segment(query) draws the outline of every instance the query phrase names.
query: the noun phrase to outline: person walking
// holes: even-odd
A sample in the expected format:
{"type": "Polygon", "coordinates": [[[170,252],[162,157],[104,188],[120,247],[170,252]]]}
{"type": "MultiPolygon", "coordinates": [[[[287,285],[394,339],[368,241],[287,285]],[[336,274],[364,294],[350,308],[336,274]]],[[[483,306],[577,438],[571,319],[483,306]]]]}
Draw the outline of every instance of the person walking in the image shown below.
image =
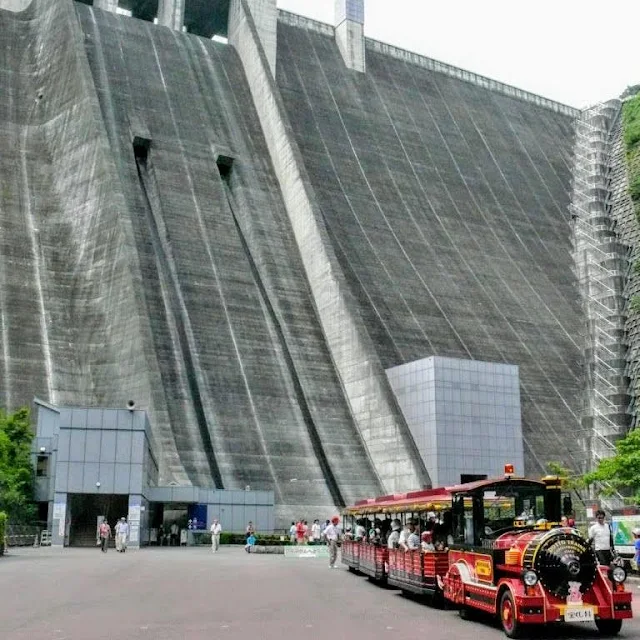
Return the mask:
{"type": "Polygon", "coordinates": [[[116,550],[119,552],[126,552],[127,543],[127,539],[129,534],[129,525],[125,517],[121,517],[121,518],[116,525],[115,529],[116,541],[116,550]]]}
{"type": "Polygon", "coordinates": [[[605,520],[605,512],[599,509],[596,513],[596,522],[589,527],[588,536],[594,548],[598,563],[607,567],[613,561],[613,538],[611,526],[605,520]]]}
{"type": "Polygon", "coordinates": [[[632,567],[636,573],[640,573],[640,528],[633,528],[632,534],[634,537],[634,556],[631,562],[632,567]]]}
{"type": "Polygon", "coordinates": [[[329,548],[329,568],[334,569],[337,557],[337,548],[340,531],[338,526],[340,521],[338,517],[334,516],[331,520],[331,523],[327,526],[323,532],[329,548]]]}
{"type": "Polygon", "coordinates": [[[214,519],[210,528],[211,534],[211,538],[212,552],[215,553],[218,551],[220,543],[220,537],[222,529],[221,525],[217,519],[214,519]]]}
{"type": "Polygon", "coordinates": [[[111,529],[108,523],[106,517],[99,527],[99,538],[101,550],[102,552],[106,553],[108,548],[108,542],[111,536],[111,529]]]}
{"type": "Polygon", "coordinates": [[[289,531],[289,535],[291,545],[296,543],[296,523],[292,522],[289,531]]]}

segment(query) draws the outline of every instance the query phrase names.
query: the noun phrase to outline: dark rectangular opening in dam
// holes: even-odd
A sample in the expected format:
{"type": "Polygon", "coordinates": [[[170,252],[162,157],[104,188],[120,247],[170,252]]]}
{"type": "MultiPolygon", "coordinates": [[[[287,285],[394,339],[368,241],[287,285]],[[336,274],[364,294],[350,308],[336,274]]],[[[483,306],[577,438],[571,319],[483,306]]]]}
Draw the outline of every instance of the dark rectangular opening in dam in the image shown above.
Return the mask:
{"type": "Polygon", "coordinates": [[[189,33],[203,37],[210,38],[215,35],[227,37],[228,31],[228,19],[230,0],[186,0],[185,5],[185,12],[184,23],[189,33]]]}
{"type": "Polygon", "coordinates": [[[131,11],[132,17],[151,22],[158,16],[158,10],[159,0],[119,0],[118,5],[119,8],[131,11]]]}

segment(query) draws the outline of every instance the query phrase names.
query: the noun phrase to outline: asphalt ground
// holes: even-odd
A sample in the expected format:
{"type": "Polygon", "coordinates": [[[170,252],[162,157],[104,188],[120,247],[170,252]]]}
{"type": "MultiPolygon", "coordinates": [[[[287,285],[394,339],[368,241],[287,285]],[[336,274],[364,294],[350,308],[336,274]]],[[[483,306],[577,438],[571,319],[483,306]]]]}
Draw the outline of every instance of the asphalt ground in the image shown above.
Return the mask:
{"type": "MultiPolygon", "coordinates": [[[[163,548],[103,554],[97,549],[14,549],[0,561],[0,640],[281,640],[285,639],[362,640],[425,638],[429,640],[471,639],[478,640],[505,638],[495,622],[488,618],[472,621],[461,620],[456,611],[434,609],[418,599],[407,598],[397,591],[380,587],[365,578],[350,573],[343,567],[329,570],[326,559],[286,558],[281,555],[250,555],[235,547],[224,547],[215,555],[208,549],[163,548]]],[[[599,637],[593,625],[537,629],[530,637],[566,640],[599,637]]],[[[640,639],[640,618],[625,623],[620,638],[640,639]]],[[[640,601],[638,582],[630,584],[640,601]]]]}

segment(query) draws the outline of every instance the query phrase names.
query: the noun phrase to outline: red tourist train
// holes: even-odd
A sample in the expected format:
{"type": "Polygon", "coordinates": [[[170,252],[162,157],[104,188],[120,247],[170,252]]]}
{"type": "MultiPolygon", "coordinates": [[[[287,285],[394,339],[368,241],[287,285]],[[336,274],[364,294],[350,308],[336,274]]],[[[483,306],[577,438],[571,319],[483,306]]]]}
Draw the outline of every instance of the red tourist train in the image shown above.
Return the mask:
{"type": "Polygon", "coordinates": [[[467,617],[474,609],[498,616],[505,634],[511,638],[519,637],[528,626],[560,622],[594,623],[602,635],[615,635],[620,631],[623,619],[632,618],[631,593],[625,589],[626,571],[615,563],[610,566],[599,565],[591,545],[578,530],[561,524],[562,489],[559,478],[548,476],[540,481],[513,477],[512,466],[507,464],[505,478],[472,482],[451,487],[421,491],[360,501],[343,511],[345,536],[342,548],[342,562],[351,569],[409,592],[431,597],[435,601],[458,607],[461,617],[467,617]],[[424,549],[389,548],[387,533],[407,522],[410,530],[426,532],[424,549]]]}

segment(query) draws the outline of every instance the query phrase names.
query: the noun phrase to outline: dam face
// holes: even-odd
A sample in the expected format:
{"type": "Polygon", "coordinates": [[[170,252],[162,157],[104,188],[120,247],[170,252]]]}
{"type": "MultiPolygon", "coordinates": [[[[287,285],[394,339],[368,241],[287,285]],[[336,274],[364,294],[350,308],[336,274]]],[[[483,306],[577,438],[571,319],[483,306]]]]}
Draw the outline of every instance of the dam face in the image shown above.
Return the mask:
{"type": "Polygon", "coordinates": [[[0,10],[0,133],[5,151],[0,157],[0,406],[16,407],[38,397],[57,404],[123,406],[130,400],[148,411],[158,449],[161,481],[233,489],[274,490],[281,523],[305,515],[329,515],[335,507],[367,496],[428,486],[430,479],[384,371],[431,355],[514,364],[519,368],[526,473],[541,473],[550,459],[583,469],[589,457],[582,403],[585,314],[574,263],[570,200],[576,110],[362,37],[361,50],[344,48],[342,38],[356,38],[359,17],[346,14],[347,31],[319,24],[245,0],[227,2],[229,45],[153,23],[69,0],[35,0],[20,12],[0,10]]]}

